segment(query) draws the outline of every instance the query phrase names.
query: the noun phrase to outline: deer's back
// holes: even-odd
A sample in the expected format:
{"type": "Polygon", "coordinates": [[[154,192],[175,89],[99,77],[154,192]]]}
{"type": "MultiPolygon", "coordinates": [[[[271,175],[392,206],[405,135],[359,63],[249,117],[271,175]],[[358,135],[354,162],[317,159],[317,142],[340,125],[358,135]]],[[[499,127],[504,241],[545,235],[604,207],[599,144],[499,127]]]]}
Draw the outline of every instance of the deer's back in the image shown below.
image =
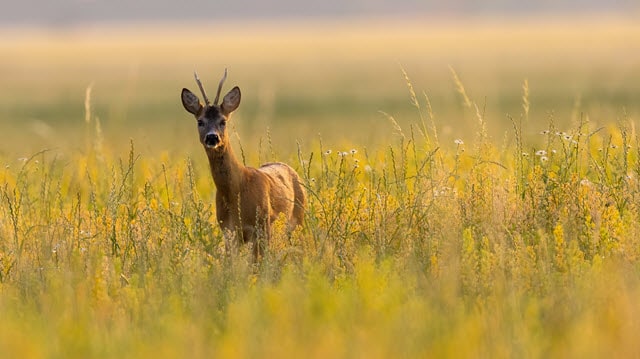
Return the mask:
{"type": "Polygon", "coordinates": [[[284,213],[288,219],[292,227],[297,225],[302,224],[304,208],[306,201],[306,194],[296,171],[287,164],[278,162],[270,162],[263,165],[257,169],[267,176],[269,183],[269,189],[270,203],[274,219],[280,213],[284,213]]]}

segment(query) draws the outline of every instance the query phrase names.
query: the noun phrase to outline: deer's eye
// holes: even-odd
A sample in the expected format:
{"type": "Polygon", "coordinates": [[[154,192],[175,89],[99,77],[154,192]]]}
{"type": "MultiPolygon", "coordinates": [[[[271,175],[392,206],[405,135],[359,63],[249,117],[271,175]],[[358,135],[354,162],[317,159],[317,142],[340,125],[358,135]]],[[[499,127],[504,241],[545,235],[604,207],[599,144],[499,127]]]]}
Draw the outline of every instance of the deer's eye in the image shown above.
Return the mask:
{"type": "Polygon", "coordinates": [[[198,127],[203,127],[204,125],[204,121],[200,119],[198,119],[197,122],[198,127]]]}

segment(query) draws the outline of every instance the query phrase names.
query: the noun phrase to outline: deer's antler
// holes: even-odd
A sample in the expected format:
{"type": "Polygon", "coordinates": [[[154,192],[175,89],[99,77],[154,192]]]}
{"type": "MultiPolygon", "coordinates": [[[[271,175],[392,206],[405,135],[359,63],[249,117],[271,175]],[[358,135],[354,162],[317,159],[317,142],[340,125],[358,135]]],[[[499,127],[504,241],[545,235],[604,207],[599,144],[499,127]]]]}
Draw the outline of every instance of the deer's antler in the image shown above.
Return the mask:
{"type": "MultiPolygon", "coordinates": [[[[206,105],[209,106],[210,104],[210,102],[206,94],[203,86],[197,74],[198,73],[194,71],[194,76],[197,83],[200,89],[203,96],[203,100],[204,100],[206,105]]],[[[216,104],[217,102],[217,96],[216,98],[216,104]]]]}
{"type": "Polygon", "coordinates": [[[223,84],[227,77],[227,69],[225,68],[224,74],[222,78],[219,83],[216,96],[214,101],[214,105],[217,105],[219,100],[219,99],[223,84]]]}

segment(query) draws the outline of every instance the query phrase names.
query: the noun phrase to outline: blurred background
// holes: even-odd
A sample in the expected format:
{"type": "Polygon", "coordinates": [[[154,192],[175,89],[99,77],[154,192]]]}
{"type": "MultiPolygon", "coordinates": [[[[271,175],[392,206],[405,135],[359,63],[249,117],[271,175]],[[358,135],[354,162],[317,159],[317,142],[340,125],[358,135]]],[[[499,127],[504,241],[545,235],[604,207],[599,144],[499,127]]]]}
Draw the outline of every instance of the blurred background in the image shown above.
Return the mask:
{"type": "Polygon", "coordinates": [[[216,1],[199,0],[167,1],[138,0],[134,1],[118,0],[113,1],[99,0],[62,0],[54,2],[43,0],[26,0],[5,5],[0,20],[5,24],[26,24],[51,27],[66,27],[81,24],[100,22],[177,21],[214,21],[234,19],[280,19],[305,18],[334,18],[378,16],[440,16],[451,17],[489,15],[572,15],[588,13],[617,13],[631,15],[639,8],[636,0],[615,0],[611,1],[589,0],[543,0],[537,1],[515,0],[453,0],[449,1],[427,0],[353,0],[349,1],[333,0],[316,0],[308,1],[280,0],[258,1],[254,0],[216,1]]]}
{"type": "Polygon", "coordinates": [[[486,119],[488,132],[498,142],[513,132],[510,118],[527,120],[526,135],[533,137],[551,124],[567,132],[583,118],[597,125],[637,119],[640,108],[640,9],[637,1],[506,1],[433,1],[401,0],[343,1],[241,0],[225,2],[197,0],[180,1],[28,0],[4,5],[0,17],[0,155],[25,156],[45,148],[84,150],[86,136],[98,136],[116,153],[126,152],[131,139],[142,153],[169,153],[180,157],[199,151],[194,120],[181,107],[179,95],[182,86],[196,90],[192,71],[197,70],[211,95],[225,67],[230,70],[225,91],[237,84],[243,90],[243,101],[233,123],[245,151],[263,151],[269,141],[273,157],[294,153],[298,144],[305,150],[321,139],[328,148],[383,148],[396,136],[388,116],[392,116],[406,132],[423,119],[434,123],[441,141],[453,147],[453,138],[472,139],[479,113],[486,119]],[[420,109],[413,104],[409,82],[414,90],[420,109]],[[525,111],[523,97],[530,107],[525,111]]]}

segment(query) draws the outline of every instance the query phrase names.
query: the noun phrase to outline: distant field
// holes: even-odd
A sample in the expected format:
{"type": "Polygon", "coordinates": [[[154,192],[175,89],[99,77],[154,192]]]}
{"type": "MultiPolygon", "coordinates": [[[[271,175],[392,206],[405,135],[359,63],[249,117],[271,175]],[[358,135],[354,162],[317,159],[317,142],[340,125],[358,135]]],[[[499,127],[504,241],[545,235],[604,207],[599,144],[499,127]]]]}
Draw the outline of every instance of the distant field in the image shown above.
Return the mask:
{"type": "Polygon", "coordinates": [[[60,30],[1,29],[0,39],[0,356],[10,358],[355,358],[476,357],[501,358],[639,357],[640,289],[640,136],[636,128],[640,109],[640,23],[628,19],[595,17],[577,19],[559,18],[323,22],[239,23],[72,28],[60,30]],[[274,160],[289,162],[301,176],[309,196],[304,228],[289,234],[276,222],[272,241],[260,262],[253,265],[248,247],[233,256],[225,255],[223,235],[215,220],[215,190],[193,120],[180,105],[180,88],[196,89],[192,71],[197,69],[211,96],[225,67],[230,71],[224,91],[237,84],[244,91],[241,106],[232,119],[236,154],[251,165],[274,160]]]}
{"type": "Polygon", "coordinates": [[[194,87],[192,72],[197,69],[212,92],[225,66],[230,69],[229,86],[236,84],[243,88],[243,102],[236,122],[247,147],[269,127],[276,142],[290,148],[295,139],[307,139],[321,133],[325,141],[383,144],[390,125],[378,111],[389,113],[404,125],[417,120],[401,70],[406,69],[420,100],[429,95],[438,126],[447,137],[466,136],[476,112],[463,107],[448,66],[456,71],[472,101],[486,112],[490,132],[499,139],[510,127],[505,115],[520,117],[523,81],[528,79],[533,122],[545,127],[551,115],[558,124],[569,124],[576,111],[590,114],[590,119],[602,123],[616,120],[624,114],[637,115],[640,95],[640,25],[630,20],[596,17],[579,19],[506,19],[455,21],[426,20],[283,23],[225,23],[202,26],[172,24],[117,27],[73,28],[51,32],[4,29],[2,35],[0,66],[0,111],[2,132],[14,130],[9,141],[3,141],[0,151],[29,151],[68,142],[67,134],[82,128],[84,91],[92,83],[93,114],[101,119],[105,136],[121,144],[132,137],[151,152],[166,149],[178,151],[193,139],[192,126],[188,126],[177,95],[182,87],[194,87]],[[286,124],[287,133],[283,133],[281,124],[286,124]]]}

